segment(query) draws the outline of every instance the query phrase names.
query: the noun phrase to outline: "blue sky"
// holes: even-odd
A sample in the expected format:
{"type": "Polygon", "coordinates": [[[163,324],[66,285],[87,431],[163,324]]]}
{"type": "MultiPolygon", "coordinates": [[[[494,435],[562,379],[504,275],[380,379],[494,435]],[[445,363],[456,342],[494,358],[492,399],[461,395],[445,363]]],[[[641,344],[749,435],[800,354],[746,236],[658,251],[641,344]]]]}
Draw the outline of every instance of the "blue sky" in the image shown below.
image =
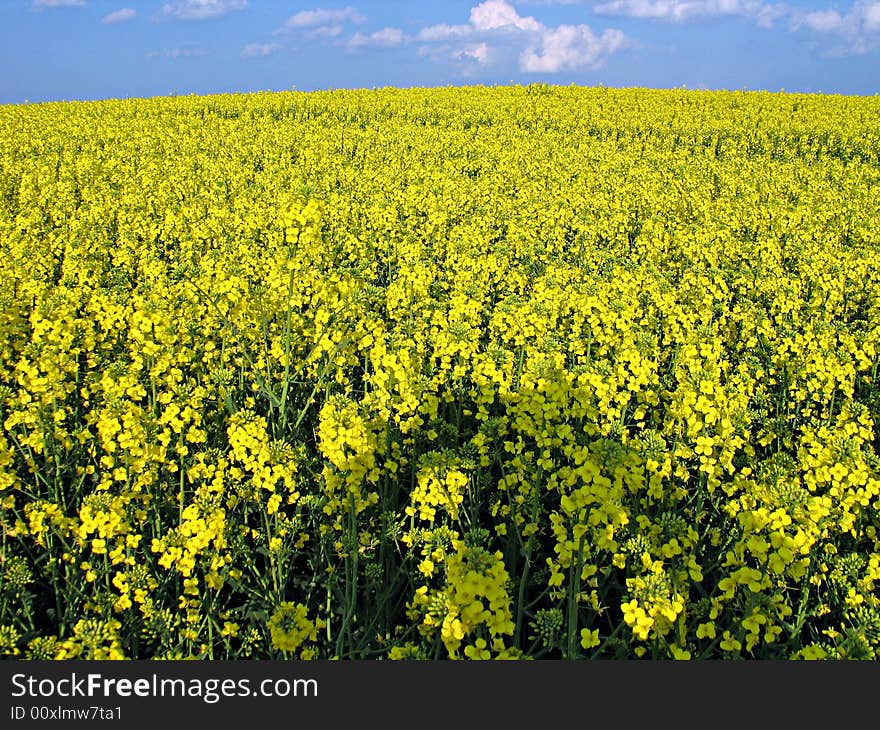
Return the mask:
{"type": "Polygon", "coordinates": [[[445,0],[441,2],[405,2],[401,0],[315,0],[311,2],[275,0],[0,0],[0,103],[271,90],[547,82],[555,84],[777,90],[855,94],[880,94],[880,0],[445,0]]]}

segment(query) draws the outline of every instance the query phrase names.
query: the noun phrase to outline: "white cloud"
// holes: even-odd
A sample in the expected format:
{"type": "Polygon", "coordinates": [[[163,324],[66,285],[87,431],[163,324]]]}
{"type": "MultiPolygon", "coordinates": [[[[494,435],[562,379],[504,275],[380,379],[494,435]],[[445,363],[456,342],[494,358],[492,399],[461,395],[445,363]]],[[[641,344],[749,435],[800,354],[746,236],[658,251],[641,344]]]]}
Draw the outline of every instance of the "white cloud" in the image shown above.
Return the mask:
{"type": "Polygon", "coordinates": [[[603,64],[606,58],[626,46],[626,37],[621,31],[613,29],[605,30],[599,37],[586,25],[561,25],[542,33],[540,47],[527,49],[521,58],[521,67],[523,71],[553,73],[560,71],[597,68],[603,64]]]}
{"type": "Polygon", "coordinates": [[[567,70],[596,69],[610,56],[626,46],[626,38],[620,30],[608,29],[598,36],[586,24],[547,26],[533,17],[520,15],[514,6],[506,0],[486,0],[470,9],[469,23],[456,25],[436,25],[422,28],[413,39],[425,43],[447,44],[457,42],[459,46],[448,52],[432,53],[429,46],[422,46],[419,54],[432,59],[451,57],[458,60],[472,60],[484,65],[509,56],[510,49],[517,53],[521,71],[537,73],[554,73],[567,70]],[[503,47],[508,53],[500,52],[503,47]]]}
{"type": "Polygon", "coordinates": [[[864,15],[864,28],[870,32],[880,31],[880,1],[866,8],[864,15]]]}
{"type": "Polygon", "coordinates": [[[452,57],[457,60],[464,61],[475,61],[480,64],[488,64],[492,55],[490,47],[484,42],[477,44],[471,44],[464,47],[453,52],[452,57]]]}
{"type": "Polygon", "coordinates": [[[759,27],[766,28],[772,28],[777,20],[779,20],[790,14],[790,7],[784,3],[773,3],[769,4],[761,4],[757,10],[749,16],[759,27]]]}
{"type": "Polygon", "coordinates": [[[868,53],[880,47],[880,1],[868,2],[858,0],[844,13],[833,10],[821,10],[799,13],[794,16],[791,26],[794,31],[805,31],[825,41],[825,51],[833,55],[847,55],[868,53]]]}
{"type": "Polygon", "coordinates": [[[163,5],[159,13],[159,17],[177,20],[203,20],[222,16],[235,11],[244,10],[248,5],[247,0],[174,0],[163,5]]]}
{"type": "Polygon", "coordinates": [[[353,47],[368,46],[393,47],[400,45],[406,41],[406,36],[400,29],[391,27],[386,27],[369,34],[356,33],[349,41],[348,45],[353,47]]]}
{"type": "Polygon", "coordinates": [[[440,24],[422,28],[416,36],[417,39],[423,41],[440,41],[465,38],[471,36],[474,32],[474,28],[471,24],[459,25],[454,25],[440,24]]]}
{"type": "Polygon", "coordinates": [[[320,26],[310,29],[304,33],[308,38],[335,38],[341,35],[344,31],[344,27],[340,25],[329,25],[327,26],[320,26]]]}
{"type": "Polygon", "coordinates": [[[281,48],[281,44],[277,43],[251,43],[244,46],[240,54],[241,59],[248,59],[265,58],[281,48]]]}
{"type": "MultiPolygon", "coordinates": [[[[372,33],[356,32],[347,42],[348,47],[377,46],[390,47],[412,42],[421,44],[418,48],[419,56],[438,62],[458,61],[471,68],[517,59],[519,66],[524,72],[553,73],[566,70],[596,69],[610,56],[626,46],[626,39],[622,31],[610,29],[597,36],[587,24],[546,26],[534,17],[520,15],[509,0],[485,0],[471,8],[468,22],[459,24],[439,24],[424,27],[411,36],[396,28],[386,28],[372,33]]],[[[300,18],[301,22],[327,22],[329,17],[308,15],[300,18]]]]}
{"type": "Polygon", "coordinates": [[[85,0],[32,0],[32,8],[46,8],[69,7],[81,7],[86,5],[85,0]]]}
{"type": "Polygon", "coordinates": [[[336,26],[347,23],[358,24],[365,22],[366,18],[353,7],[348,6],[341,9],[326,9],[320,8],[301,11],[287,19],[283,24],[281,30],[288,31],[319,27],[336,26]]]}
{"type": "Polygon", "coordinates": [[[746,19],[761,27],[770,28],[784,18],[790,30],[807,32],[824,40],[826,52],[836,55],[862,54],[880,47],[880,0],[858,0],[845,11],[830,9],[801,9],[783,2],[765,2],[761,0],[608,0],[593,6],[593,11],[599,14],[678,23],[720,17],[738,17],[746,19]]]}
{"type": "Polygon", "coordinates": [[[161,51],[154,51],[147,54],[147,58],[162,58],[173,59],[197,57],[202,57],[208,55],[204,49],[191,47],[176,47],[169,49],[165,49],[161,51]]]}
{"type": "Polygon", "coordinates": [[[695,15],[695,3],[684,0],[611,0],[613,1],[594,6],[594,12],[599,14],[616,15],[644,19],[682,20],[688,15],[695,15]]]}
{"type": "Polygon", "coordinates": [[[123,8],[107,14],[101,19],[101,23],[109,25],[130,21],[136,18],[137,14],[135,10],[130,8],[123,8]]]}
{"type": "Polygon", "coordinates": [[[533,18],[519,16],[515,8],[505,0],[484,0],[486,1],[472,8],[470,14],[470,23],[476,30],[491,30],[501,28],[512,28],[523,31],[539,31],[544,27],[533,18]]]}
{"type": "Polygon", "coordinates": [[[816,11],[808,13],[803,17],[802,24],[812,30],[820,32],[832,32],[841,29],[844,23],[843,17],[837,12],[829,9],[825,11],[816,11]]]}
{"type": "Polygon", "coordinates": [[[593,10],[598,14],[675,22],[683,22],[700,19],[727,16],[739,16],[749,18],[761,26],[768,27],[776,20],[788,12],[788,7],[780,3],[765,4],[759,0],[612,0],[594,6],[593,10]]]}

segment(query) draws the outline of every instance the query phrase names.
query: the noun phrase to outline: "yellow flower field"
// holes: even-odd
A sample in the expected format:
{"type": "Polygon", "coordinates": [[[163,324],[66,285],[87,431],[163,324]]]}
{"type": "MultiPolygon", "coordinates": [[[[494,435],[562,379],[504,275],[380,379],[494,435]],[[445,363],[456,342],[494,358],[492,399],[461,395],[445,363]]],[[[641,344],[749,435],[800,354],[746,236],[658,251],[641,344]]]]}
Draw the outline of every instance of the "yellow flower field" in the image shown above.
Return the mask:
{"type": "Polygon", "coordinates": [[[531,86],[271,93],[0,106],[0,653],[18,658],[429,658],[863,659],[880,657],[880,97],[531,86]]]}

